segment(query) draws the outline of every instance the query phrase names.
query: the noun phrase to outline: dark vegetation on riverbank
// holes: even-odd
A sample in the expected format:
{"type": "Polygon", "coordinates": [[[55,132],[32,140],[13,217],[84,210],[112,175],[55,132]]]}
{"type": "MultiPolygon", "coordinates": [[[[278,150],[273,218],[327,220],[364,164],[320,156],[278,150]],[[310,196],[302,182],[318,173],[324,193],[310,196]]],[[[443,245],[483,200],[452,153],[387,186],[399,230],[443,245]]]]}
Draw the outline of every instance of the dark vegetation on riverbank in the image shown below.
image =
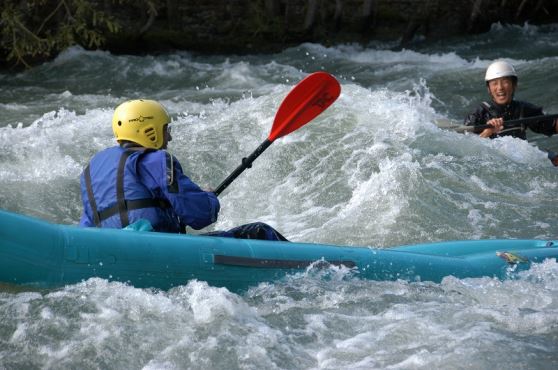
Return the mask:
{"type": "Polygon", "coordinates": [[[3,0],[0,16],[0,68],[17,69],[29,67],[51,59],[69,46],[80,45],[87,49],[102,49],[117,53],[139,54],[181,50],[203,53],[264,53],[277,51],[304,42],[315,42],[327,45],[351,42],[366,43],[373,40],[396,41],[401,48],[414,42],[426,42],[454,36],[486,32],[496,22],[507,24],[538,24],[558,22],[558,1],[553,0],[268,0],[3,0]]]}

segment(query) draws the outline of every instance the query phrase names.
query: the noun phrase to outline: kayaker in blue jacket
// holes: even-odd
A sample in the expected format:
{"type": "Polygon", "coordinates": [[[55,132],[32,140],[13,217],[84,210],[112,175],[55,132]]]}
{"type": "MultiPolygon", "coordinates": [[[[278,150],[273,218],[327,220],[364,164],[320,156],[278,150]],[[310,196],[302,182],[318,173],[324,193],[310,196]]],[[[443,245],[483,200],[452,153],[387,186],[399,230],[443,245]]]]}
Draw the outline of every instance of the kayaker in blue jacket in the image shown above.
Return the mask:
{"type": "MultiPolygon", "coordinates": [[[[482,102],[476,111],[466,117],[464,123],[470,126],[491,125],[492,127],[475,131],[479,136],[493,138],[508,135],[522,139],[526,139],[525,127],[517,127],[504,130],[504,122],[509,120],[544,115],[542,108],[526,102],[514,100],[514,96],[518,83],[518,78],[515,70],[512,65],[504,61],[499,60],[494,62],[486,69],[485,80],[489,96],[491,97],[491,102],[482,102]]],[[[532,131],[549,136],[558,133],[558,121],[551,118],[531,123],[527,127],[532,131]]]]}
{"type": "MultiPolygon", "coordinates": [[[[86,227],[123,228],[141,219],[149,221],[154,231],[169,232],[185,232],[186,226],[199,230],[215,222],[218,216],[220,205],[218,198],[212,191],[203,190],[185,175],[178,160],[165,150],[172,139],[169,114],[161,104],[152,100],[139,99],[126,102],[118,106],[114,112],[112,124],[114,134],[119,145],[103,150],[95,155],[83,172],[80,179],[83,210],[80,225],[86,227]]],[[[282,235],[268,225],[261,223],[254,223],[240,226],[231,230],[210,233],[211,235],[274,240],[286,240],[282,235]]]]}

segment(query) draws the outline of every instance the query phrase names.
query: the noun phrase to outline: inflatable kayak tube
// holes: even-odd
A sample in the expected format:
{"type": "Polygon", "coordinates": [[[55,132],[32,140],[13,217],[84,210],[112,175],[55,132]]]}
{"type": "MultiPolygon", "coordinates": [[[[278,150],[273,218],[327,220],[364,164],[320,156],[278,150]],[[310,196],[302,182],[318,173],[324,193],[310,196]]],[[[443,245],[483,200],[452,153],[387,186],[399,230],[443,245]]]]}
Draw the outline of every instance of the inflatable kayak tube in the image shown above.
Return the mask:
{"type": "Polygon", "coordinates": [[[287,275],[303,271],[311,266],[343,265],[354,270],[356,278],[378,280],[439,281],[450,275],[458,278],[485,277],[507,278],[518,271],[528,269],[531,264],[558,257],[558,242],[554,240],[489,240],[453,241],[403,246],[386,249],[289,242],[264,241],[111,229],[85,228],[69,225],[54,224],[35,218],[0,210],[0,282],[42,288],[54,288],[76,283],[95,277],[122,282],[141,288],[167,289],[185,284],[192,279],[204,281],[213,286],[225,287],[232,291],[241,291],[263,282],[273,282],[287,275]]]}

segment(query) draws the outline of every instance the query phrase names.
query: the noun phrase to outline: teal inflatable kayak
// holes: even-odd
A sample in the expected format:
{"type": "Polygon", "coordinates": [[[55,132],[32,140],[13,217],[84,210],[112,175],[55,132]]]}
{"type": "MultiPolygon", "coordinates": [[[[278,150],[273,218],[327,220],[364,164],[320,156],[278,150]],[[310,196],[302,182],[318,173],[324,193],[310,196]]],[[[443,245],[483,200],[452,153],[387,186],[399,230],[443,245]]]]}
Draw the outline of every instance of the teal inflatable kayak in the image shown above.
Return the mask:
{"type": "Polygon", "coordinates": [[[192,279],[204,281],[213,286],[225,287],[232,291],[241,291],[260,283],[277,281],[287,275],[303,271],[310,267],[319,268],[342,265],[353,270],[356,279],[426,281],[438,282],[450,275],[458,278],[483,277],[509,278],[518,271],[528,269],[531,264],[558,257],[558,242],[554,240],[491,240],[455,241],[403,246],[386,249],[303,243],[266,241],[109,229],[85,228],[69,225],[54,224],[35,218],[0,210],[0,282],[44,288],[54,288],[79,282],[94,277],[123,282],[133,286],[166,289],[185,284],[192,279]]]}

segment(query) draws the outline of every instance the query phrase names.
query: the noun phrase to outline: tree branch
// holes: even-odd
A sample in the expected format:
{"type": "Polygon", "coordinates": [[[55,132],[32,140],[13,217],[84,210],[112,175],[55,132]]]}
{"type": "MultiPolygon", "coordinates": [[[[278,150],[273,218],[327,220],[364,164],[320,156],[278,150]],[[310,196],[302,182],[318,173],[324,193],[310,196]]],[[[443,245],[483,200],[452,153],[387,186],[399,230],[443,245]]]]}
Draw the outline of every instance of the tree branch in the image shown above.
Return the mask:
{"type": "Polygon", "coordinates": [[[46,24],[58,11],[63,4],[63,1],[60,1],[56,7],[43,21],[39,28],[37,29],[36,34],[40,34],[43,28],[46,24]]]}
{"type": "Polygon", "coordinates": [[[158,14],[157,10],[155,6],[151,1],[147,0],[143,3],[148,6],[147,12],[149,15],[149,17],[145,25],[140,29],[139,34],[142,35],[146,32],[147,32],[154,22],[155,19],[158,14]]]}

